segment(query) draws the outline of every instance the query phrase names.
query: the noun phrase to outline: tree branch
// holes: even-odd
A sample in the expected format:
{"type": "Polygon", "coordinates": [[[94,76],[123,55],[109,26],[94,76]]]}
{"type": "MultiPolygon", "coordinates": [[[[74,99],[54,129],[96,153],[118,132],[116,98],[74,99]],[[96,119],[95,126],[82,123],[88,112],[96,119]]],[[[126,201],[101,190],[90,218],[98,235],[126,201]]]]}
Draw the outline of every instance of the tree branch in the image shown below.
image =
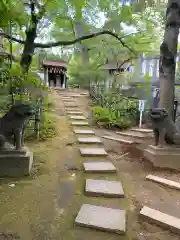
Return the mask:
{"type": "Polygon", "coordinates": [[[11,41],[16,42],[24,45],[26,43],[24,42],[26,41],[15,38],[4,32],[0,32],[0,36],[2,36],[9,40],[13,40],[11,41]]]}
{"type": "MultiPolygon", "coordinates": [[[[121,42],[121,43],[124,47],[128,48],[128,50],[134,54],[135,54],[134,50],[133,50],[123,41],[123,37],[124,38],[130,35],[130,34],[120,37],[116,34],[110,31],[106,30],[95,33],[89,34],[83,36],[70,41],[61,41],[49,43],[45,44],[35,43],[35,47],[42,48],[47,48],[56,47],[61,45],[65,46],[70,45],[72,45],[78,42],[92,38],[97,37],[101,35],[110,35],[117,39],[117,40],[121,42]]],[[[130,33],[133,34],[135,33],[130,33]]]]}
{"type": "MultiPolygon", "coordinates": [[[[95,33],[89,34],[88,34],[84,36],[77,38],[73,40],[67,41],[63,41],[51,42],[44,44],[38,43],[34,43],[34,47],[37,48],[48,48],[60,46],[65,46],[72,45],[83,40],[86,40],[92,38],[97,37],[101,35],[108,35],[112,36],[118,40],[123,46],[124,47],[125,47],[131,52],[135,55],[136,55],[136,52],[129,47],[123,40],[126,37],[130,35],[134,34],[136,33],[127,34],[123,36],[120,37],[116,34],[110,31],[106,30],[95,33]]],[[[0,31],[0,36],[4,36],[6,38],[21,44],[25,44],[25,41],[12,37],[9,35],[3,32],[1,33],[0,31]]]]}
{"type": "Polygon", "coordinates": [[[125,60],[118,66],[117,65],[117,69],[119,69],[126,63],[127,63],[132,60],[136,58],[130,57],[129,58],[125,60]]]}

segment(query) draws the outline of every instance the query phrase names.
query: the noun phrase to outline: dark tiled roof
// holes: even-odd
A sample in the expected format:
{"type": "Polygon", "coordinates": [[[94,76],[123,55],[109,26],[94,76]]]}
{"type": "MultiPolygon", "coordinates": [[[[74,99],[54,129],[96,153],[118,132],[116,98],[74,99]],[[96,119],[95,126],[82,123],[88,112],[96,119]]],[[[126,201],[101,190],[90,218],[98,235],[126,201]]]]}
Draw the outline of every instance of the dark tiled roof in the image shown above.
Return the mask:
{"type": "Polygon", "coordinates": [[[57,67],[62,66],[67,68],[68,64],[68,63],[62,60],[47,60],[43,61],[43,66],[52,66],[57,67]]]}

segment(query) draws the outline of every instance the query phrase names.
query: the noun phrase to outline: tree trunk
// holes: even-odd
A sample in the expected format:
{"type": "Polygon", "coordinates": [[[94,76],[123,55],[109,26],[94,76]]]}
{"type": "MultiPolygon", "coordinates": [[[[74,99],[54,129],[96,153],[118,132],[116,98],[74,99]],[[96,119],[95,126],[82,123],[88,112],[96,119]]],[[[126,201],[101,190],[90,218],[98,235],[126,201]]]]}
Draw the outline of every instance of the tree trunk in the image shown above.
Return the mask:
{"type": "Polygon", "coordinates": [[[32,56],[33,58],[35,48],[34,43],[36,36],[36,32],[37,28],[36,26],[34,27],[29,29],[26,34],[26,41],[24,46],[23,53],[21,59],[21,64],[20,62],[22,70],[24,73],[28,73],[32,60],[32,56]]]}
{"type": "MultiPolygon", "coordinates": [[[[80,49],[81,49],[82,57],[82,61],[84,66],[86,67],[88,63],[89,59],[88,54],[88,50],[86,45],[81,43],[78,44],[80,49]]],[[[76,21],[75,24],[75,28],[76,36],[78,37],[82,37],[83,35],[83,31],[82,27],[83,27],[81,22],[80,21],[76,21]]]]}
{"type": "Polygon", "coordinates": [[[177,49],[178,39],[180,24],[180,1],[178,0],[169,0],[168,2],[166,14],[166,21],[165,28],[164,39],[160,47],[160,64],[159,68],[160,88],[160,107],[166,108],[168,112],[170,117],[173,118],[174,104],[174,91],[176,63],[177,49]]]}

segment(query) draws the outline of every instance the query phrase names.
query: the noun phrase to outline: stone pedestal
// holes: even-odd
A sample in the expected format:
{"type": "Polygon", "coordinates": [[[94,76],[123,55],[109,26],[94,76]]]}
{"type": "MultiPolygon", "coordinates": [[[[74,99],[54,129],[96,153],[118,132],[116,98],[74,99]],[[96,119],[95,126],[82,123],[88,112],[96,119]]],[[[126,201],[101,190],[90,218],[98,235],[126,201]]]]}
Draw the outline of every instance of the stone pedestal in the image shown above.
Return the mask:
{"type": "Polygon", "coordinates": [[[165,146],[161,148],[157,146],[149,145],[144,151],[144,157],[152,163],[155,167],[166,168],[180,171],[180,148],[179,148],[175,146],[165,146]]]}
{"type": "Polygon", "coordinates": [[[29,175],[32,167],[33,159],[33,153],[28,150],[30,149],[26,148],[21,149],[23,150],[6,150],[0,151],[0,177],[6,177],[4,176],[13,177],[21,177],[27,175],[29,175]]]}

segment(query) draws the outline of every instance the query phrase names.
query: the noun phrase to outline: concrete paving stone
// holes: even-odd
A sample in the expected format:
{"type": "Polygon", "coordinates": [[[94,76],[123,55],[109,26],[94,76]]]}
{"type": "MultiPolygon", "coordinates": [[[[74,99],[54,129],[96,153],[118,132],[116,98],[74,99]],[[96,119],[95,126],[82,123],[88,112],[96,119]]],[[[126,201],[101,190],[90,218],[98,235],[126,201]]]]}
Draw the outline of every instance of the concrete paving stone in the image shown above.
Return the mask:
{"type": "Polygon", "coordinates": [[[86,144],[90,143],[88,144],[97,143],[102,143],[101,139],[97,137],[79,137],[78,140],[79,143],[83,143],[85,144],[88,143],[86,144]]]}
{"type": "Polygon", "coordinates": [[[180,234],[180,219],[170,215],[166,214],[154,209],[150,208],[146,206],[145,206],[141,209],[140,214],[140,216],[147,220],[148,222],[153,223],[159,225],[159,226],[169,230],[175,233],[180,234]]]}
{"type": "Polygon", "coordinates": [[[70,116],[70,119],[75,120],[85,120],[87,118],[83,116],[70,116]]]}
{"type": "Polygon", "coordinates": [[[82,156],[106,156],[107,154],[107,153],[104,148],[80,148],[80,152],[82,156]]]}
{"type": "Polygon", "coordinates": [[[77,129],[72,131],[76,134],[94,134],[96,133],[92,130],[86,129],[85,130],[81,129],[77,129]]]}
{"type": "Polygon", "coordinates": [[[149,175],[145,177],[147,178],[145,179],[153,181],[160,184],[167,186],[174,189],[180,190],[180,183],[178,182],[177,182],[163,178],[153,175],[149,175]]]}
{"type": "Polygon", "coordinates": [[[114,232],[118,234],[124,234],[126,230],[126,215],[124,210],[118,209],[107,208],[107,207],[91,205],[87,204],[83,204],[75,220],[75,222],[77,225],[100,230],[108,232],[114,232]]]}
{"type": "Polygon", "coordinates": [[[85,172],[89,172],[96,173],[96,172],[101,173],[107,173],[116,172],[116,168],[111,162],[107,161],[85,161],[83,164],[84,170],[85,172]]]}
{"type": "Polygon", "coordinates": [[[87,122],[79,121],[75,121],[71,123],[71,125],[76,126],[86,126],[90,124],[87,122]]]}
{"type": "Polygon", "coordinates": [[[137,142],[133,140],[129,140],[122,138],[117,138],[109,136],[103,136],[101,137],[109,140],[116,141],[122,143],[129,144],[133,144],[137,142]]]}
{"type": "Polygon", "coordinates": [[[70,111],[66,112],[69,114],[80,115],[84,113],[81,111],[70,111]]]}
{"type": "Polygon", "coordinates": [[[124,197],[124,193],[122,185],[120,181],[116,181],[102,180],[87,179],[86,181],[85,190],[86,193],[92,196],[97,196],[114,197],[124,197]]]}

